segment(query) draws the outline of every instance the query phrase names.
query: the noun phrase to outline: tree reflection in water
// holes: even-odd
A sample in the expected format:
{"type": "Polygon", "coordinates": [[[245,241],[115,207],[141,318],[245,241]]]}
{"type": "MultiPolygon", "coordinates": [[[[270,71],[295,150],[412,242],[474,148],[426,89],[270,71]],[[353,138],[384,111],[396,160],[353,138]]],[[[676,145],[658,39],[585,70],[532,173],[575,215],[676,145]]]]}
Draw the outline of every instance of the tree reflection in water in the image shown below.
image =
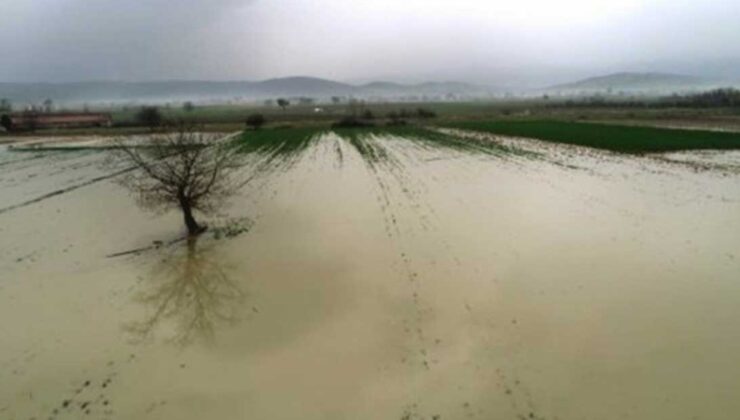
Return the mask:
{"type": "Polygon", "coordinates": [[[209,247],[197,247],[197,238],[188,239],[185,247],[176,248],[154,266],[151,278],[144,279],[142,283],[144,289],[135,296],[135,300],[149,307],[151,311],[150,315],[142,321],[128,324],[124,328],[132,334],[135,341],[140,342],[153,337],[158,325],[165,325],[173,330],[168,340],[176,344],[184,346],[200,339],[212,340],[217,326],[237,322],[245,299],[245,293],[230,278],[209,247]]]}

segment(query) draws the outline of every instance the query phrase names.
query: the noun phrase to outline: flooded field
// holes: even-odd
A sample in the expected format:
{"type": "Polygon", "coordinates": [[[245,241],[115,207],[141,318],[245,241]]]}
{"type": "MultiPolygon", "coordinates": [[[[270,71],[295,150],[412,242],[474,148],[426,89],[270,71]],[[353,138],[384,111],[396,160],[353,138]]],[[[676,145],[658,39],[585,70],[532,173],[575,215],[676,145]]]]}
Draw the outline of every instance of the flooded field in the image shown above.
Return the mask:
{"type": "Polygon", "coordinates": [[[445,130],[423,137],[339,132],[246,148],[249,161],[241,173],[243,186],[228,208],[208,221],[212,229],[196,241],[182,241],[181,216],[174,212],[156,216],[143,212],[114,178],[130,168],[103,167],[104,154],[96,151],[15,152],[0,148],[0,418],[7,419],[470,419],[736,419],[740,414],[740,334],[735,323],[740,312],[740,156],[735,152],[700,152],[629,156],[527,140],[445,130]],[[110,258],[137,248],[145,251],[110,258]]]}

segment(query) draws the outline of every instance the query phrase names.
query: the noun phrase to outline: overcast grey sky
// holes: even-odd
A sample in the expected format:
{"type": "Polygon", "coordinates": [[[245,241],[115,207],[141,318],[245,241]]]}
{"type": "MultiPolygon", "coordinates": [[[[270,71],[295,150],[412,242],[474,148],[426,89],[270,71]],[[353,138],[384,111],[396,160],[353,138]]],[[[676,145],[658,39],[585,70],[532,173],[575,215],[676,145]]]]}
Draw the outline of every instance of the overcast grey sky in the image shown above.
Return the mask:
{"type": "Polygon", "coordinates": [[[309,75],[347,81],[378,79],[413,81],[428,79],[453,79],[502,85],[548,83],[591,74],[625,70],[668,71],[740,78],[740,1],[729,0],[362,0],[1,0],[0,37],[3,41],[0,59],[0,81],[160,80],[165,79],[251,80],[294,75],[309,75]]]}

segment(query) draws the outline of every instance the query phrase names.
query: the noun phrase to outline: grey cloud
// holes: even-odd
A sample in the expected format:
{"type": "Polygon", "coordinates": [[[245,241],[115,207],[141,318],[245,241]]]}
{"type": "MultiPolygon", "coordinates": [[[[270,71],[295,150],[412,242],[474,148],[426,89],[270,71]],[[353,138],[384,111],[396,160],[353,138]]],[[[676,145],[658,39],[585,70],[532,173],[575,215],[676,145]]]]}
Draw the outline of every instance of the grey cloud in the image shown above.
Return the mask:
{"type": "Polygon", "coordinates": [[[557,3],[535,0],[504,2],[489,0],[408,0],[401,2],[388,0],[362,1],[334,0],[128,0],[11,0],[0,17],[0,39],[6,40],[0,64],[0,81],[57,81],[103,79],[126,80],[181,79],[256,79],[293,75],[311,75],[351,81],[384,78],[411,81],[434,78],[458,79],[495,84],[543,84],[604,71],[640,70],[686,72],[702,75],[740,78],[740,69],[728,63],[737,63],[740,56],[740,26],[734,23],[740,12],[740,3],[717,0],[667,0],[611,2],[601,1],[603,8],[582,0],[566,0],[557,3]]]}

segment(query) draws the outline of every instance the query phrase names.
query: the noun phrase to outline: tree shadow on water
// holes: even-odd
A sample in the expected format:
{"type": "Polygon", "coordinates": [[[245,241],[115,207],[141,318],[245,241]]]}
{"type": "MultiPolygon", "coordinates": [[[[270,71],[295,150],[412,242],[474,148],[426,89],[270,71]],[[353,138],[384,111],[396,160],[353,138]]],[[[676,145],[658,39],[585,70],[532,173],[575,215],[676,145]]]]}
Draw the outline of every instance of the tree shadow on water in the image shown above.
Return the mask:
{"type": "Polygon", "coordinates": [[[214,253],[212,247],[197,245],[198,238],[190,238],[184,245],[172,249],[152,267],[150,277],[143,280],[140,291],[134,296],[134,300],[147,307],[148,315],[141,321],[132,322],[124,325],[124,329],[131,334],[133,341],[138,343],[153,339],[157,330],[162,329],[167,341],[184,347],[196,341],[212,341],[218,327],[233,324],[240,320],[240,315],[246,296],[242,289],[229,276],[227,270],[214,253]]]}

